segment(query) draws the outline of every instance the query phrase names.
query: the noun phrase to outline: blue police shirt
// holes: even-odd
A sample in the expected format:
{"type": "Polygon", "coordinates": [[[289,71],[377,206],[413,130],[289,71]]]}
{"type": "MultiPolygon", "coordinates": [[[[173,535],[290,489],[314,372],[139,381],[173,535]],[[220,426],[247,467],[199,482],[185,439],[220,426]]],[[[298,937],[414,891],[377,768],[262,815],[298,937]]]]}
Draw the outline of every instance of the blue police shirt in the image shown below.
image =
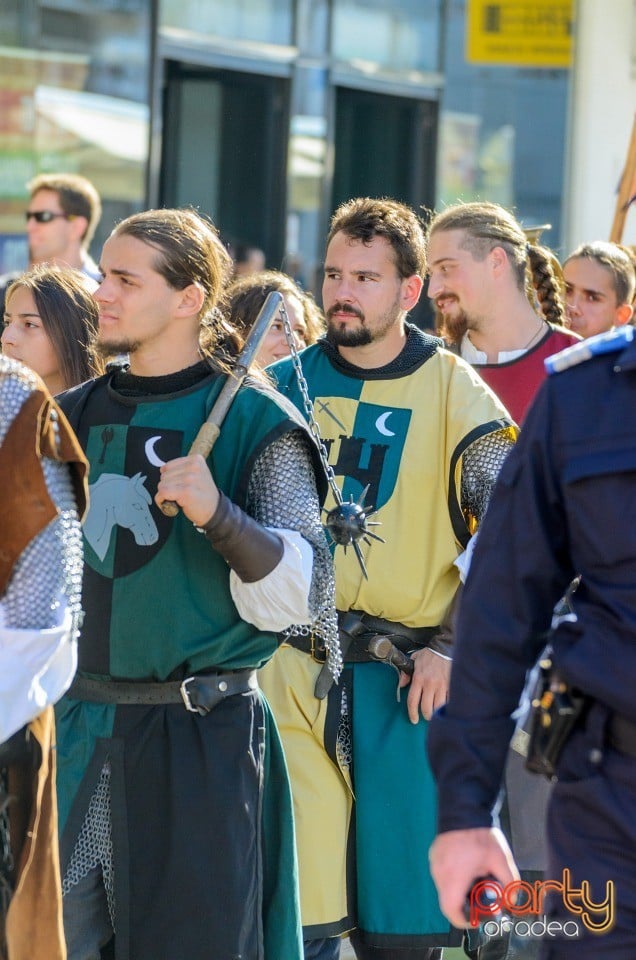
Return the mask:
{"type": "Polygon", "coordinates": [[[626,345],[626,336],[616,339],[613,349],[568,366],[546,379],[535,398],[516,445],[505,462],[481,527],[459,612],[449,702],[431,721],[428,739],[430,762],[439,784],[439,831],[490,826],[514,722],[510,718],[518,703],[528,668],[532,666],[545,645],[554,607],[575,575],[583,578],[572,600],[576,617],[560,623],[551,639],[555,665],[566,680],[636,723],[636,440],[636,339],[626,345]]]}

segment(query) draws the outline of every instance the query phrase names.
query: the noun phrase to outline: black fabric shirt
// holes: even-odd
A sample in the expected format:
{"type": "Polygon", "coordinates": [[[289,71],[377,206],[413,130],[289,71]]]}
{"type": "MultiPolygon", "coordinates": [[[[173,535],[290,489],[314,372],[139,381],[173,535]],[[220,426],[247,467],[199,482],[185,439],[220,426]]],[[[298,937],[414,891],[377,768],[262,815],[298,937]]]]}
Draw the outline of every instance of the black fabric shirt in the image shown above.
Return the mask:
{"type": "Polygon", "coordinates": [[[443,341],[439,338],[428,334],[409,323],[405,323],[406,341],[402,350],[393,360],[383,366],[371,369],[357,366],[352,364],[341,355],[336,344],[331,341],[328,334],[318,340],[318,344],[328,357],[334,367],[345,374],[358,379],[368,380],[397,379],[404,376],[409,376],[424,363],[434,355],[437,349],[444,346],[443,341]]]}

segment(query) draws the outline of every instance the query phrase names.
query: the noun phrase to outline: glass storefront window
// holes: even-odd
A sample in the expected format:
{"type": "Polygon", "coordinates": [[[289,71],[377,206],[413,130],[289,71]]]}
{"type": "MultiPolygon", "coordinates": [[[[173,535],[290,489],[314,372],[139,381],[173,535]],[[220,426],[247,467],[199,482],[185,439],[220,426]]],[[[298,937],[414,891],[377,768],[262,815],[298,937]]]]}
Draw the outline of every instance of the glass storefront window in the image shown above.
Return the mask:
{"type": "Polygon", "coordinates": [[[425,71],[436,71],[438,67],[440,0],[394,0],[388,5],[385,0],[333,0],[332,54],[337,60],[357,64],[363,68],[367,65],[388,70],[402,72],[410,70],[425,71]]]}
{"type": "Polygon", "coordinates": [[[115,222],[144,205],[148,145],[150,33],[150,0],[92,0],[73,4],[42,0],[28,26],[23,19],[24,6],[13,9],[13,29],[5,9],[2,23],[3,37],[16,43],[0,49],[0,271],[23,268],[28,264],[23,215],[28,197],[27,180],[41,172],[79,173],[93,182],[102,197],[103,217],[93,242],[93,252],[98,258],[102,243],[115,222]]]}
{"type": "Polygon", "coordinates": [[[327,123],[328,74],[325,68],[313,64],[297,68],[294,87],[294,109],[290,121],[287,172],[287,212],[285,257],[282,268],[289,273],[305,288],[317,291],[316,269],[323,256],[323,197],[329,145],[327,123]]]}
{"type": "Polygon", "coordinates": [[[182,31],[199,36],[207,34],[228,39],[287,45],[292,44],[293,14],[293,0],[234,0],[230,3],[225,0],[160,0],[160,28],[182,31]]]}
{"type": "MultiPolygon", "coordinates": [[[[499,65],[495,62],[470,63],[466,61],[467,0],[452,0],[448,6],[444,66],[445,81],[440,110],[437,172],[437,207],[460,200],[468,201],[478,199],[496,202],[512,209],[525,227],[551,223],[552,228],[541,237],[542,242],[558,251],[561,241],[561,226],[566,117],[570,71],[566,68],[499,65]]],[[[527,54],[528,36],[521,36],[518,41],[518,58],[522,64],[527,54]]]]}

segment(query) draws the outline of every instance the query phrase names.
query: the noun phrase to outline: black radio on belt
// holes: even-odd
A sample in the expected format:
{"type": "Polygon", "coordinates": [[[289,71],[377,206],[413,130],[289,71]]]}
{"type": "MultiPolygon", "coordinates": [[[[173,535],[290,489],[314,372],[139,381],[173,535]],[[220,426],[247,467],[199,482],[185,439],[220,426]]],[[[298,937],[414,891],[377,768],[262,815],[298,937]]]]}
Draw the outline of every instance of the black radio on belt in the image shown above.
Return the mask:
{"type": "Polygon", "coordinates": [[[556,775],[556,764],[561,752],[575,725],[581,716],[587,702],[586,696],[563,681],[554,668],[548,652],[539,664],[540,670],[539,676],[532,699],[532,709],[528,750],[525,766],[530,772],[542,774],[552,781],[556,775]]]}

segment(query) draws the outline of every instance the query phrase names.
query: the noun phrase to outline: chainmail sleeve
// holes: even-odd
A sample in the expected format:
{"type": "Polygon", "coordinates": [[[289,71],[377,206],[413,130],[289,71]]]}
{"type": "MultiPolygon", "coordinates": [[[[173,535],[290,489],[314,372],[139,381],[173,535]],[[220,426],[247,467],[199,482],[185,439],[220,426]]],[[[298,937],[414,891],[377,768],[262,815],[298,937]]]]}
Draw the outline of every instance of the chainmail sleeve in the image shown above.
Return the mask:
{"type": "Polygon", "coordinates": [[[461,475],[461,506],[471,533],[482,520],[489,502],[494,486],[503,463],[514,444],[510,429],[495,431],[477,439],[463,452],[461,475]]]}
{"type": "MultiPolygon", "coordinates": [[[[73,636],[77,635],[81,610],[81,590],[83,555],[81,529],[68,465],[44,457],[41,462],[43,474],[50,497],[58,509],[58,515],[28,544],[16,564],[2,601],[4,627],[20,629],[48,629],[59,625],[64,606],[71,614],[73,621],[73,636]]],[[[21,372],[11,369],[0,378],[0,446],[13,420],[34,388],[27,371],[21,372]]]]}
{"type": "Polygon", "coordinates": [[[81,613],[82,548],[81,529],[75,506],[73,491],[66,465],[45,461],[42,466],[49,493],[60,510],[59,515],[27,547],[17,563],[3,600],[4,626],[23,629],[48,629],[60,624],[60,610],[64,605],[73,617],[73,635],[77,636],[79,620],[81,613]]]}
{"type": "Polygon", "coordinates": [[[320,519],[320,506],[309,448],[310,441],[301,430],[294,430],[269,445],[257,459],[250,478],[246,507],[249,514],[263,526],[296,531],[311,545],[313,552],[312,577],[309,598],[309,608],[312,620],[311,626],[292,626],[285,632],[292,635],[312,632],[325,646],[330,671],[336,680],[342,668],[335,603],[335,584],[332,558],[320,519]]]}

